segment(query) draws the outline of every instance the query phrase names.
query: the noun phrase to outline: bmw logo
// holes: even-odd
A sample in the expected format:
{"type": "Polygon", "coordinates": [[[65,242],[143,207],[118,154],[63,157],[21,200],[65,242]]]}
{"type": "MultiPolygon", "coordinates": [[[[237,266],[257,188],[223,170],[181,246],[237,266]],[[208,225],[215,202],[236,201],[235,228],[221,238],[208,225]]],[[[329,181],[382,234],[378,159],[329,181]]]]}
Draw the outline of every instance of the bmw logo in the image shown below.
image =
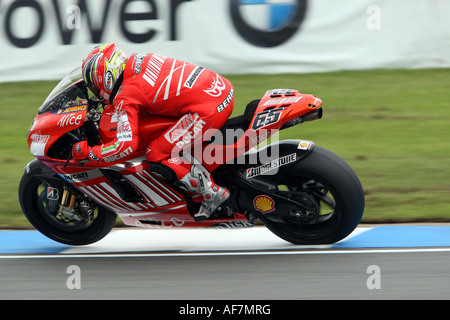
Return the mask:
{"type": "Polygon", "coordinates": [[[289,39],[296,33],[304,19],[307,7],[307,0],[230,0],[229,4],[232,21],[238,33],[247,41],[259,47],[275,47],[285,42],[289,39]]]}

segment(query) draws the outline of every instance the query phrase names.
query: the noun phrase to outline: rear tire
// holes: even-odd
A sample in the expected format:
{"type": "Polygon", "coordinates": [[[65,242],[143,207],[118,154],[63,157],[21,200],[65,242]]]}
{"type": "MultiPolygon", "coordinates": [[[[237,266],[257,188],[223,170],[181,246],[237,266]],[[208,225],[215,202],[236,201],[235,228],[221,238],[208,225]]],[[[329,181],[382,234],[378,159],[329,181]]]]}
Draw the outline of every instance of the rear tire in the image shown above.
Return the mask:
{"type": "Polygon", "coordinates": [[[354,171],[345,161],[335,154],[323,148],[316,146],[307,156],[297,163],[281,177],[281,184],[293,193],[307,194],[309,199],[313,199],[317,202],[318,208],[322,208],[320,214],[312,221],[305,223],[305,221],[297,221],[286,214],[281,214],[283,221],[272,219],[268,216],[261,216],[260,219],[267,228],[282,239],[295,244],[309,245],[314,244],[327,244],[334,243],[348,236],[358,225],[362,217],[365,203],[363,190],[360,182],[354,171]],[[323,213],[324,207],[329,209],[323,213]]]}
{"type": "Polygon", "coordinates": [[[20,182],[19,189],[19,201],[23,211],[29,222],[39,231],[44,235],[51,239],[64,244],[73,245],[87,245],[98,241],[106,236],[115,225],[117,215],[102,207],[97,205],[93,219],[89,221],[82,221],[77,223],[73,221],[64,221],[56,217],[56,213],[51,211],[47,206],[45,199],[45,190],[47,183],[30,175],[24,174],[20,182]]]}

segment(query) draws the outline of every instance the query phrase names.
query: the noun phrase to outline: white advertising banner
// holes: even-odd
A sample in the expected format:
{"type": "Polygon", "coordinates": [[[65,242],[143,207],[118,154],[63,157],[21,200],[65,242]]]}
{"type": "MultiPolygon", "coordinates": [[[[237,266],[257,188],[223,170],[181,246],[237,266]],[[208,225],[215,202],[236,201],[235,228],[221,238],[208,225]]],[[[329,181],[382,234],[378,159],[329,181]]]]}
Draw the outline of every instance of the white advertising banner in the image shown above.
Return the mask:
{"type": "Polygon", "coordinates": [[[450,68],[450,0],[89,0],[0,0],[0,81],[58,79],[77,66],[97,44],[114,42],[128,53],[141,52],[154,52],[188,61],[224,74],[257,73],[303,73],[382,68],[450,68]]]}

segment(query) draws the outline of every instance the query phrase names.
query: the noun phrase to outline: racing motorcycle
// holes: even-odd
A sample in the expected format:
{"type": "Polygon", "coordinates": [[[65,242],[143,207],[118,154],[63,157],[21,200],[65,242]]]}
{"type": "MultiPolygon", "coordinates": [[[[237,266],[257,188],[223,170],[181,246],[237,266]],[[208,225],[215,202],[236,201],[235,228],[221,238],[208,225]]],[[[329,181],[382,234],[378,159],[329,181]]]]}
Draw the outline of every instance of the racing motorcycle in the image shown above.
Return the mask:
{"type": "MultiPolygon", "coordinates": [[[[325,244],[337,242],[351,233],[360,222],[364,209],[364,195],[360,181],[350,166],[337,155],[306,140],[274,140],[280,130],[322,117],[322,102],[318,97],[288,89],[268,90],[261,99],[254,100],[247,105],[244,114],[229,119],[224,127],[200,143],[200,152],[185,149],[178,155],[195,163],[218,184],[230,189],[230,197],[207,220],[196,222],[193,215],[200,209],[201,197],[166,181],[145,159],[146,148],[150,141],[162,134],[180,119],[142,114],[139,119],[139,146],[137,152],[121,154],[103,164],[95,162],[78,163],[71,159],[72,145],[85,139],[92,146],[113,141],[118,131],[115,111],[100,103],[87,88],[79,67],[67,75],[53,90],[38,110],[26,137],[30,151],[35,158],[26,165],[19,187],[19,198],[22,209],[29,222],[44,235],[56,241],[70,245],[84,245],[93,243],[105,237],[116,224],[116,217],[120,217],[124,225],[153,228],[184,228],[189,227],[234,228],[249,227],[262,224],[279,237],[294,244],[325,244]]],[[[226,99],[218,108],[218,112],[230,102],[226,99]]]]}

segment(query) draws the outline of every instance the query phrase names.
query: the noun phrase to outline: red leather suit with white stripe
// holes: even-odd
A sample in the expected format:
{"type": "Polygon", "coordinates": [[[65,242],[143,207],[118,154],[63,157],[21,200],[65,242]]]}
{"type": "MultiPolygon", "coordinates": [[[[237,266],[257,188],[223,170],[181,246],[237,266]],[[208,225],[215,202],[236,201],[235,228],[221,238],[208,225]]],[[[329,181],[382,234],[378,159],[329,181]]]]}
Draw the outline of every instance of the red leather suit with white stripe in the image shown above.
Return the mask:
{"type": "Polygon", "coordinates": [[[124,71],[123,82],[114,100],[114,105],[118,123],[116,139],[110,143],[94,147],[92,158],[103,162],[103,158],[133,152],[138,147],[138,125],[140,112],[175,117],[180,117],[179,121],[162,135],[150,143],[147,150],[147,160],[153,162],[161,162],[174,170],[179,180],[190,170],[186,166],[182,166],[168,160],[174,150],[181,149],[188,147],[209,129],[217,129],[223,126],[232,112],[234,103],[234,90],[230,82],[223,77],[205,68],[196,66],[187,62],[150,53],[146,54],[138,53],[130,56],[124,71]]]}

